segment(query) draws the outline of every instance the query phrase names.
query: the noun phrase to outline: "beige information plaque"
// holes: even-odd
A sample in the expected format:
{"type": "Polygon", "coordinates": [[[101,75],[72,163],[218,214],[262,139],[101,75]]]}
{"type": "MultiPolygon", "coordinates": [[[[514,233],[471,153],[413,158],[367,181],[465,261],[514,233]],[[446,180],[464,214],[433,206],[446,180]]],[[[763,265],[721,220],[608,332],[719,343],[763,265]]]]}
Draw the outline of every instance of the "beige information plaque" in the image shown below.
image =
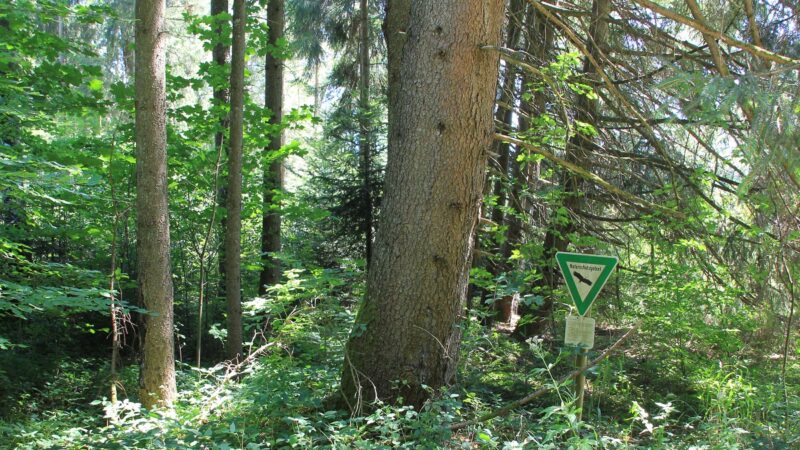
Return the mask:
{"type": "Polygon", "coordinates": [[[577,316],[567,316],[566,319],[565,345],[579,347],[589,349],[593,348],[594,342],[595,319],[587,317],[577,316]]]}

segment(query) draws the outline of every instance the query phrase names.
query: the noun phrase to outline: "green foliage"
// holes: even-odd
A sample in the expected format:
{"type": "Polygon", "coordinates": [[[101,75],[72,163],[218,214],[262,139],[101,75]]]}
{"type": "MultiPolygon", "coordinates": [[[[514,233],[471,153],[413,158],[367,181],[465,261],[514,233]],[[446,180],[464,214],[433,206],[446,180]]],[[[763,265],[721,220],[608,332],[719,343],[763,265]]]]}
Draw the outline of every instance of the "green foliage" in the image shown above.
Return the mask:
{"type": "MultiPolygon", "coordinates": [[[[0,422],[0,437],[20,448],[68,448],[85,446],[119,448],[187,447],[240,448],[427,448],[473,446],[484,448],[667,448],[693,446],[700,448],[751,448],[768,439],[776,445],[799,437],[796,408],[790,410],[790,431],[779,439],[767,425],[784,421],[784,400],[796,406],[800,400],[793,392],[787,399],[769,383],[752,376],[753,371],[770,378],[775,372],[768,365],[755,368],[719,367],[716,362],[700,358],[687,368],[692,374],[658,386],[677,362],[665,359],[651,366],[617,355],[588,374],[592,388],[582,423],[577,421],[571,382],[560,386],[555,380],[572,368],[572,354],[540,339],[524,345],[473,320],[465,323],[459,384],[437,394],[420,412],[404,405],[381,405],[368,416],[354,417],[329,407],[325,399],[336,394],[343,340],[353,321],[353,313],[339,302],[350,303],[345,273],[294,273],[265,300],[256,299],[249,304],[251,321],[263,314],[283,315],[292,302],[294,310],[275,324],[269,353],[241,370],[241,382],[231,383],[223,365],[200,370],[183,367],[179,377],[180,400],[173,411],[144,411],[131,399],[114,405],[100,399],[89,406],[91,396],[73,388],[96,385],[91,363],[78,360],[61,367],[67,375],[48,387],[54,392],[64,390],[64,405],[84,404],[78,409],[39,403],[50,396],[19,398],[28,411],[39,415],[25,422],[0,422]],[[447,428],[451,423],[483,414],[544,385],[553,390],[534,404],[509,416],[454,433],[447,428]],[[61,412],[48,413],[53,406],[61,412]],[[683,380],[686,390],[678,390],[683,380]]],[[[124,378],[135,384],[135,371],[126,371],[124,378]]],[[[646,335],[634,347],[648,348],[646,335]]],[[[607,345],[608,338],[600,338],[599,346],[607,345]]]]}
{"type": "MultiPolygon", "coordinates": [[[[5,50],[0,61],[2,107],[0,111],[0,228],[0,318],[59,320],[69,313],[104,312],[108,310],[110,296],[105,275],[98,271],[103,260],[89,249],[107,246],[107,215],[102,212],[110,198],[105,170],[110,168],[109,150],[117,145],[113,136],[103,134],[97,124],[109,105],[104,98],[102,72],[93,49],[86,42],[58,34],[40,23],[57,21],[65,26],[93,26],[110,12],[102,6],[71,6],[66,2],[48,0],[35,2],[23,1],[0,5],[0,16],[3,20],[0,44],[5,50]]],[[[132,165],[116,163],[113,176],[120,176],[132,165]]]]}
{"type": "MultiPolygon", "coordinates": [[[[498,175],[508,201],[487,194],[483,213],[497,207],[507,220],[482,227],[479,257],[486,263],[472,268],[470,280],[480,299],[461,324],[463,340],[456,384],[438,393],[420,411],[403,404],[380,404],[367,416],[355,417],[334,407],[343,349],[365,287],[363,240],[366,229],[359,124],[368,119],[374,158],[369,171],[373,203],[380,203],[386,129],[384,49],[381,38],[382,2],[371,2],[372,104],[363,111],[357,100],[358,12],[353,2],[289,0],[290,37],[273,47],[267,44],[262,4],[249,4],[249,93],[258,92],[260,59],[267,54],[306,59],[307,73],[327,66],[326,45],[336,52],[316,119],[309,108],[295,108],[275,127],[255,94],[247,100],[243,255],[245,327],[253,349],[266,344],[265,354],[230,374],[226,365],[211,366],[226,340],[217,271],[220,221],[226,216],[217,196],[225,179],[225,151],[212,145],[215,133],[223,131],[229,105],[212,100],[212,90],[228,86],[230,67],[182,59],[230,42],[230,14],[211,17],[193,15],[191,2],[171,9],[168,78],[169,188],[179,359],[186,343],[205,338],[204,369],[179,364],[180,397],[173,411],[144,411],[137,402],[136,326],[130,324],[120,363],[120,403],[109,403],[108,312],[111,295],[124,313],[143,313],[133,305],[135,272],[133,91],[130,85],[133,1],[116,0],[101,5],[58,0],[22,0],[0,4],[0,280],[0,445],[18,448],[778,448],[796,448],[800,440],[800,370],[796,334],[798,262],[797,194],[800,160],[797,155],[798,121],[797,72],[744,59],[741,52],[725,52],[733,67],[731,76],[715,76],[694,50],[660,56],[657,62],[629,59],[625,52],[647,52],[649,44],[624,34],[626,16],[613,17],[614,45],[628,46],[608,72],[622,95],[651,122],[645,128],[604,85],[581,71],[585,57],[566,46],[562,54],[539,60],[512,102],[542,104],[513,135],[586,168],[631,193],[686,215],[680,220],[630,205],[537,155],[512,146],[510,156],[520,170],[498,175]],[[558,279],[550,280],[548,256],[558,244],[574,250],[619,255],[622,264],[592,310],[599,323],[595,356],[631,324],[641,322],[641,330],[621,351],[590,371],[583,421],[578,421],[571,383],[555,381],[572,369],[574,354],[560,346],[563,318],[571,308],[558,279]],[[262,191],[260,174],[272,161],[298,155],[298,190],[278,194],[283,222],[285,279],[262,296],[255,296],[262,191]],[[527,323],[550,300],[555,305],[542,339],[521,342],[506,335],[510,326],[486,327],[491,303],[513,294],[529,312],[516,325],[527,323]],[[542,387],[551,389],[531,405],[453,433],[449,425],[481,416],[542,387]],[[280,128],[299,138],[273,154],[261,150],[280,128]],[[599,101],[599,114],[592,123],[576,119],[576,101],[599,101]],[[194,329],[200,290],[204,290],[208,323],[194,329]],[[112,241],[116,251],[115,290],[109,289],[112,241]],[[571,151],[579,139],[591,141],[587,157],[571,151]],[[520,221],[523,235],[517,242],[508,236],[514,220],[520,221]],[[645,70],[646,78],[627,78],[630,69],[645,70]]],[[[789,16],[763,28],[766,45],[779,41],[795,54],[797,27],[789,16]]],[[[768,22],[783,10],[775,5],[758,20],[768,22]]],[[[746,30],[733,16],[730,29],[746,30]]]]}
{"type": "Polygon", "coordinates": [[[317,236],[308,236],[315,240],[315,257],[320,265],[329,265],[341,258],[364,258],[364,237],[369,226],[366,220],[370,206],[365,202],[364,189],[368,188],[371,192],[373,215],[382,198],[382,176],[383,156],[380,149],[386,144],[375,138],[384,130],[377,126],[371,130],[372,154],[372,165],[370,169],[370,187],[364,187],[364,176],[358,144],[360,138],[357,118],[354,113],[356,109],[353,99],[342,98],[340,105],[326,117],[322,140],[316,143],[307,160],[310,177],[299,192],[300,199],[314,208],[327,212],[328,216],[325,221],[313,223],[317,236]]]}

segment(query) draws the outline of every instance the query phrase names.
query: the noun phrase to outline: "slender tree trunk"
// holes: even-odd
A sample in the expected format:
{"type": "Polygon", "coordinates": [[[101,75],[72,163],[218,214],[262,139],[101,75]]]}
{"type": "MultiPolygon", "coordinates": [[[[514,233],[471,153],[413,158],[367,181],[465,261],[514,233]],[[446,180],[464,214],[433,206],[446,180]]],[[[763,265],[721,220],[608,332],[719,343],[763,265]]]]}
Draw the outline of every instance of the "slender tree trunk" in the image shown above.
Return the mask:
{"type": "MultiPolygon", "coordinates": [[[[551,25],[537,11],[532,5],[527,4],[524,19],[524,43],[526,53],[533,59],[529,63],[536,67],[543,67],[548,64],[553,43],[554,31],[551,25]]],[[[531,203],[523,198],[523,188],[535,191],[539,188],[536,184],[539,175],[540,162],[526,164],[524,168],[516,158],[525,151],[517,147],[514,156],[510,161],[512,185],[508,203],[524,217],[529,217],[532,212],[531,203]]],[[[530,129],[531,119],[538,115],[546,113],[547,94],[543,92],[531,92],[533,98],[529,101],[520,100],[519,130],[524,133],[530,129]]],[[[503,258],[508,261],[514,248],[518,247],[523,241],[523,220],[517,216],[513,216],[508,219],[508,226],[505,243],[502,247],[503,258]]],[[[529,90],[530,74],[523,70],[520,78],[520,97],[529,90]]],[[[525,305],[521,304],[520,309],[526,309],[525,305]]]]}
{"type": "MultiPolygon", "coordinates": [[[[517,211],[521,215],[526,216],[529,212],[529,205],[522,198],[522,187],[528,185],[529,181],[529,174],[533,166],[530,162],[526,166],[524,171],[519,161],[516,161],[516,156],[519,155],[520,150],[518,147],[510,159],[511,178],[512,184],[509,196],[509,206],[517,211]]],[[[512,255],[512,251],[522,243],[522,232],[523,222],[518,216],[511,216],[507,218],[507,228],[505,241],[501,247],[501,258],[507,265],[512,255]]],[[[520,129],[524,130],[524,125],[520,125],[520,129]]]]}
{"type": "Polygon", "coordinates": [[[356,412],[377,398],[392,401],[401,396],[406,403],[419,407],[428,397],[429,391],[449,383],[455,374],[461,337],[458,324],[463,314],[474,235],[484,183],[487,155],[493,135],[492,111],[497,80],[497,53],[481,50],[481,45],[498,45],[503,17],[503,1],[469,2],[458,0],[389,0],[386,22],[389,64],[389,150],[384,203],[367,284],[367,293],[346,349],[341,388],[345,402],[356,412]]]}
{"type": "MultiPolygon", "coordinates": [[[[507,192],[506,185],[509,168],[509,155],[510,145],[505,142],[494,141],[492,147],[497,156],[497,163],[494,168],[498,171],[491,193],[497,198],[497,206],[492,210],[491,220],[500,227],[504,222],[504,214],[503,209],[506,205],[507,192]]],[[[496,123],[500,123],[505,134],[512,129],[514,93],[516,89],[517,71],[510,63],[505,63],[499,90],[495,119],[496,123]]],[[[521,33],[517,16],[525,9],[522,0],[512,0],[510,4],[505,47],[514,50],[518,44],[521,33]]],[[[493,273],[497,275],[504,268],[502,263],[494,269],[493,273]]]]}
{"type": "MultiPolygon", "coordinates": [[[[283,164],[282,159],[273,159],[264,171],[263,182],[263,202],[261,248],[261,258],[263,266],[260,273],[259,282],[259,293],[264,295],[267,287],[277,284],[280,280],[281,274],[280,261],[276,255],[281,249],[281,219],[278,193],[283,189],[283,164]]],[[[267,53],[266,61],[265,106],[273,113],[269,123],[279,128],[282,121],[283,113],[283,60],[267,53]]],[[[270,45],[274,46],[278,45],[279,40],[283,38],[285,17],[284,0],[269,0],[268,8],[269,40],[270,45]]],[[[263,150],[269,157],[277,155],[283,144],[283,130],[278,130],[272,137],[269,146],[263,150]]]]}
{"type": "Polygon", "coordinates": [[[233,40],[231,62],[230,123],[230,142],[227,199],[226,198],[227,222],[225,237],[225,264],[226,282],[227,328],[226,355],[229,360],[236,360],[241,356],[243,337],[241,303],[241,229],[243,128],[244,84],[246,0],[233,0],[233,40]]]}
{"type": "MultiPolygon", "coordinates": [[[[565,251],[570,243],[569,235],[575,231],[575,224],[571,216],[565,223],[558,221],[549,225],[544,239],[543,260],[540,270],[542,278],[535,284],[543,293],[544,302],[537,310],[532,312],[535,316],[533,320],[515,330],[515,337],[524,338],[543,333],[552,315],[554,304],[552,293],[559,281],[558,269],[555,264],[555,254],[560,251],[565,251]]],[[[605,45],[608,31],[608,16],[610,9],[610,0],[594,0],[593,5],[588,48],[594,59],[601,60],[600,47],[605,45]]],[[[567,144],[566,159],[581,166],[586,165],[594,144],[591,136],[576,132],[567,144]]],[[[565,172],[562,181],[565,197],[563,206],[572,214],[584,203],[581,194],[583,179],[574,174],[565,172]]],[[[598,106],[598,102],[585,96],[579,96],[576,100],[576,108],[575,121],[595,125],[598,106]]],[[[588,81],[596,81],[597,74],[595,66],[585,57],[583,72],[588,81]]],[[[520,313],[526,313],[530,311],[524,310],[520,313]]],[[[541,15],[535,14],[542,20],[541,15]]]]}
{"type": "MultiPolygon", "coordinates": [[[[218,291],[218,297],[224,297],[226,291],[224,231],[227,227],[227,217],[223,215],[220,220],[220,228],[222,235],[219,240],[218,257],[218,270],[219,274],[218,291]]],[[[214,29],[218,42],[212,50],[212,59],[215,65],[222,67],[227,63],[229,52],[229,46],[222,44],[222,23],[217,21],[214,29]]],[[[220,118],[219,129],[214,136],[215,148],[219,154],[221,148],[227,156],[230,150],[225,142],[225,132],[228,127],[228,120],[227,115],[220,118]]],[[[229,103],[229,93],[225,84],[221,86],[215,86],[213,94],[214,104],[220,107],[229,103]]],[[[228,12],[228,0],[211,0],[211,15],[215,16],[228,12]]],[[[227,204],[227,181],[223,181],[217,191],[217,203],[221,208],[225,208],[227,204]]]]}
{"type": "Polygon", "coordinates": [[[360,0],[360,20],[359,65],[360,69],[359,78],[359,88],[360,92],[359,103],[359,140],[361,161],[362,185],[362,199],[364,211],[363,224],[365,236],[365,256],[368,268],[372,257],[374,211],[372,193],[371,171],[372,167],[371,141],[370,74],[370,54],[369,50],[370,40],[370,20],[367,0],[360,0]]]}
{"type": "Polygon", "coordinates": [[[120,211],[116,191],[116,184],[113,176],[115,143],[113,141],[109,158],[108,179],[112,203],[112,211],[114,219],[112,231],[110,276],[109,277],[109,308],[111,323],[111,329],[112,349],[110,365],[110,400],[112,405],[111,414],[116,416],[116,404],[118,400],[117,388],[120,383],[118,375],[119,358],[122,345],[122,334],[124,330],[124,323],[125,315],[119,305],[122,299],[122,293],[118,297],[116,293],[118,246],[118,238],[121,220],[127,220],[127,211],[120,211]]]}
{"type": "MultiPolygon", "coordinates": [[[[543,244],[543,252],[542,261],[539,267],[541,278],[533,282],[534,293],[542,295],[545,299],[544,303],[540,306],[532,308],[520,302],[518,313],[522,316],[534,314],[534,322],[518,327],[514,333],[515,337],[523,339],[542,332],[546,323],[546,318],[551,315],[553,302],[548,296],[554,285],[554,277],[556,273],[555,263],[553,259],[556,252],[567,247],[565,241],[556,241],[556,236],[551,228],[547,228],[543,244]]],[[[534,58],[533,65],[545,65],[549,59],[554,37],[554,30],[547,20],[533,6],[529,5],[526,17],[526,26],[529,32],[526,51],[534,58]]],[[[521,103],[521,109],[523,113],[520,119],[520,127],[523,132],[530,128],[530,118],[540,114],[546,113],[546,94],[542,92],[534,93],[532,101],[521,103]]],[[[519,199],[521,187],[526,186],[530,189],[537,189],[529,184],[538,178],[539,167],[537,163],[534,174],[527,176],[522,172],[518,170],[516,175],[522,177],[516,181],[512,196],[519,199]]],[[[509,226],[506,249],[510,253],[512,243],[519,243],[522,238],[522,221],[514,220],[509,226]]],[[[523,86],[528,85],[530,74],[524,73],[522,82],[523,86]]],[[[527,205],[520,205],[525,210],[527,205]]]]}
{"type": "Polygon", "coordinates": [[[204,306],[205,298],[204,296],[206,280],[206,271],[204,255],[200,257],[200,276],[197,311],[197,332],[195,354],[195,363],[197,368],[201,368],[202,354],[202,341],[204,330],[203,324],[204,312],[204,306]]]}
{"type": "Polygon", "coordinates": [[[133,45],[128,34],[124,31],[122,32],[129,37],[123,38],[122,45],[122,59],[124,71],[126,78],[125,82],[129,82],[134,79],[134,70],[135,64],[134,60],[135,58],[134,54],[135,50],[133,45]]]}
{"type": "MultiPolygon", "coordinates": [[[[503,226],[505,215],[503,209],[506,205],[507,195],[506,184],[508,180],[509,160],[510,143],[496,141],[492,146],[497,156],[496,163],[494,166],[497,175],[494,181],[492,189],[492,195],[498,199],[496,205],[491,212],[491,221],[498,226],[503,226]]],[[[500,124],[505,133],[512,129],[513,111],[502,104],[509,105],[511,98],[509,91],[514,88],[515,77],[512,68],[507,67],[500,93],[499,100],[499,105],[495,114],[495,121],[500,124]]],[[[493,266],[492,272],[496,275],[503,270],[502,263],[493,266]]]]}
{"type": "Polygon", "coordinates": [[[215,229],[217,209],[216,208],[220,176],[220,172],[222,157],[222,148],[217,148],[217,155],[214,173],[214,181],[212,191],[214,195],[213,205],[215,206],[203,237],[203,241],[198,252],[200,279],[199,283],[198,296],[197,331],[196,351],[195,355],[196,359],[196,367],[201,368],[202,346],[202,340],[204,328],[204,306],[206,298],[207,270],[207,257],[212,235],[215,229]]]}
{"type": "MultiPolygon", "coordinates": [[[[507,206],[509,173],[510,165],[510,143],[494,141],[492,147],[493,152],[497,155],[495,167],[496,175],[492,189],[492,195],[497,198],[496,205],[491,212],[491,220],[496,226],[501,227],[509,224],[504,210],[507,206]]],[[[502,132],[507,133],[513,128],[513,104],[515,100],[515,92],[517,88],[517,69],[506,62],[499,88],[498,99],[495,114],[495,123],[500,125],[502,132]]],[[[519,17],[524,11],[524,4],[522,0],[512,0],[509,6],[505,47],[511,49],[517,48],[521,34],[519,17]]],[[[502,244],[493,247],[494,262],[490,263],[488,269],[496,279],[500,274],[509,270],[508,259],[502,253],[502,244]]],[[[511,301],[510,295],[495,299],[493,306],[495,317],[502,321],[507,321],[511,318],[505,313],[510,310],[506,307],[511,301]]],[[[489,318],[488,324],[492,324],[493,318],[489,318]]]]}
{"type": "Polygon", "coordinates": [[[136,0],[135,91],[136,95],[135,126],[137,161],[137,194],[136,198],[138,281],[141,298],[149,313],[145,319],[145,334],[141,372],[140,400],[146,408],[170,405],[176,396],[173,323],[173,287],[171,277],[169,219],[167,194],[166,111],[165,80],[165,51],[166,35],[164,31],[165,0],[136,0]]]}
{"type": "MultiPolygon", "coordinates": [[[[121,345],[121,340],[120,317],[121,311],[118,306],[116,292],[117,246],[117,237],[120,219],[120,215],[117,209],[117,203],[114,195],[113,181],[111,189],[114,207],[114,221],[111,248],[111,269],[109,282],[110,302],[109,309],[110,313],[111,325],[112,351],[110,365],[110,399],[113,409],[118,400],[117,391],[117,386],[119,382],[117,370],[121,345]]],[[[111,167],[109,167],[109,172],[111,171],[111,167]]],[[[114,408],[111,412],[115,412],[114,408]]]]}
{"type": "MultiPolygon", "coordinates": [[[[200,287],[197,312],[197,339],[195,353],[195,362],[197,367],[201,367],[202,349],[202,340],[204,332],[204,308],[207,298],[205,287],[207,283],[209,269],[204,257],[206,253],[205,249],[210,243],[210,237],[207,232],[203,254],[200,258],[200,287]]],[[[222,208],[226,207],[226,181],[220,182],[220,164],[223,154],[228,155],[228,147],[225,141],[225,131],[228,126],[228,118],[222,115],[219,119],[219,127],[214,136],[214,144],[217,155],[217,162],[215,170],[215,204],[222,208]]],[[[225,262],[224,231],[226,227],[226,220],[224,214],[220,219],[220,228],[213,233],[223,232],[218,242],[218,296],[222,298],[225,294],[225,262]]],[[[222,20],[217,18],[214,23],[214,31],[217,42],[212,50],[212,62],[219,67],[225,67],[229,52],[229,47],[221,43],[225,37],[222,33],[222,20]]],[[[226,85],[213,86],[213,103],[217,108],[228,104],[228,91],[226,85]]],[[[211,0],[210,9],[210,15],[215,17],[228,12],[228,0],[211,0]]],[[[210,227],[214,227],[214,218],[211,219],[210,227]]]]}
{"type": "Polygon", "coordinates": [[[320,82],[319,78],[320,72],[320,62],[315,62],[314,67],[314,115],[317,115],[319,110],[320,104],[320,95],[321,97],[320,88],[320,82]]]}

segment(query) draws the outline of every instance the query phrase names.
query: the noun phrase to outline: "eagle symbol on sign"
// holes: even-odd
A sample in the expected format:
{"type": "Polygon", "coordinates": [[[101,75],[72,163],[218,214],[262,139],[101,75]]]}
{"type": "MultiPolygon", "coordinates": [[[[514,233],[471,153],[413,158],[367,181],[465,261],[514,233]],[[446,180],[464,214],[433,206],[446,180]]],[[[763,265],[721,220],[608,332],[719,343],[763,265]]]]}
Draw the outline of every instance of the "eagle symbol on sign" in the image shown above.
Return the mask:
{"type": "Polygon", "coordinates": [[[579,281],[580,282],[590,286],[592,285],[592,282],[580,273],[578,272],[573,272],[573,274],[579,281]]]}

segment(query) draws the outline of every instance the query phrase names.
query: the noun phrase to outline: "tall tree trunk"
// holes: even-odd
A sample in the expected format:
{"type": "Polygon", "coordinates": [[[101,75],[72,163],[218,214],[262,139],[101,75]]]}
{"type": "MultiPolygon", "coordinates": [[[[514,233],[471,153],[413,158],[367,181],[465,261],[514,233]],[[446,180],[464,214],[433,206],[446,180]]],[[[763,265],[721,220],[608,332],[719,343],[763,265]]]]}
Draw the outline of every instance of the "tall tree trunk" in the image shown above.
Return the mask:
{"type": "MultiPolygon", "coordinates": [[[[226,290],[224,230],[227,230],[227,218],[223,215],[220,221],[220,228],[222,235],[219,240],[218,257],[218,270],[219,274],[218,291],[218,297],[224,297],[226,290]]],[[[219,41],[212,50],[212,59],[215,66],[223,67],[227,62],[230,50],[229,46],[223,44],[222,27],[221,19],[215,21],[214,33],[219,41]]],[[[228,127],[229,121],[227,115],[220,118],[219,128],[214,137],[215,148],[219,154],[221,147],[225,154],[229,155],[229,147],[225,140],[225,132],[228,127]]],[[[219,86],[215,86],[213,93],[214,104],[220,106],[229,104],[229,93],[226,84],[219,86]]],[[[228,0],[211,0],[211,15],[216,16],[228,12],[229,6],[228,0]]],[[[217,203],[221,208],[225,208],[227,204],[227,181],[223,181],[218,189],[217,196],[217,203]]]]}
{"type": "MultiPolygon", "coordinates": [[[[494,168],[498,171],[492,190],[493,195],[497,198],[497,207],[493,208],[490,219],[499,226],[503,225],[504,219],[503,208],[506,204],[507,193],[506,186],[509,168],[509,155],[510,145],[506,142],[494,141],[492,147],[497,156],[497,163],[494,168]]],[[[501,123],[504,133],[508,133],[512,129],[514,93],[516,89],[517,69],[506,61],[501,79],[495,116],[496,123],[501,123]]],[[[524,10],[524,3],[520,0],[511,0],[509,7],[505,48],[515,49],[521,36],[518,17],[524,10]]],[[[492,271],[495,275],[502,270],[502,263],[492,271]]]]}
{"type": "MultiPolygon", "coordinates": [[[[525,51],[533,60],[529,62],[535,67],[544,67],[549,63],[555,34],[553,27],[546,20],[532,5],[528,4],[525,12],[524,27],[527,32],[525,36],[525,51]]],[[[524,218],[532,214],[530,201],[523,199],[523,188],[535,191],[539,188],[538,182],[541,166],[540,162],[526,164],[524,168],[516,158],[524,151],[518,147],[510,159],[512,187],[509,198],[509,205],[517,210],[524,218]]],[[[533,91],[531,101],[520,101],[519,131],[524,133],[530,129],[531,119],[546,112],[548,97],[547,93],[542,91],[533,91]]],[[[513,216],[507,219],[508,226],[505,243],[502,247],[503,258],[507,261],[511,256],[513,250],[523,242],[523,220],[517,216],[513,216]]],[[[520,97],[529,89],[528,85],[532,81],[529,72],[523,71],[520,82],[520,97]]]]}
{"type": "MultiPolygon", "coordinates": [[[[267,287],[279,283],[281,274],[280,260],[274,255],[281,251],[281,219],[277,196],[275,194],[283,189],[283,164],[281,159],[274,159],[264,171],[263,184],[263,208],[262,219],[261,252],[262,267],[259,279],[259,293],[264,295],[267,287]]],[[[266,59],[265,107],[271,110],[270,124],[279,127],[282,121],[283,113],[283,60],[268,52],[266,59]]],[[[269,44],[274,48],[283,37],[285,17],[284,0],[269,0],[268,9],[268,19],[269,29],[268,34],[269,44]]],[[[283,144],[283,131],[279,130],[272,136],[269,146],[264,149],[267,155],[276,156],[283,144]]]]}
{"type": "MultiPolygon", "coordinates": [[[[491,220],[498,227],[506,226],[508,221],[504,211],[506,207],[510,162],[510,145],[506,142],[495,141],[492,146],[493,152],[497,155],[495,167],[496,175],[492,189],[492,195],[497,198],[496,204],[491,213],[491,220]]],[[[513,104],[515,100],[515,92],[517,88],[517,69],[506,61],[499,89],[497,107],[495,113],[495,123],[500,125],[503,133],[509,133],[513,126],[513,104]]],[[[523,15],[525,7],[522,0],[512,0],[509,6],[505,47],[511,49],[515,49],[519,42],[521,35],[519,16],[523,15]]],[[[489,264],[489,272],[496,278],[509,269],[508,260],[502,253],[503,244],[493,247],[494,261],[489,264]]],[[[496,298],[493,307],[496,317],[502,321],[507,321],[511,318],[505,313],[510,310],[504,307],[511,301],[511,297],[496,298]]],[[[489,318],[488,323],[491,324],[493,318],[489,318]]]]}
{"type": "Polygon", "coordinates": [[[136,0],[135,92],[136,96],[135,116],[137,193],[136,199],[138,280],[140,295],[149,314],[145,317],[145,334],[141,372],[140,400],[146,408],[170,405],[176,396],[173,325],[173,287],[171,278],[169,222],[167,184],[165,65],[165,52],[166,34],[164,30],[165,0],[136,0]]]}
{"type": "MultiPolygon", "coordinates": [[[[532,311],[535,317],[524,325],[515,330],[515,337],[524,338],[543,333],[552,315],[554,300],[552,293],[560,279],[555,263],[555,254],[560,251],[565,251],[570,242],[569,235],[577,229],[571,216],[566,222],[557,221],[549,225],[544,240],[543,259],[540,269],[543,277],[535,284],[543,293],[544,302],[536,311],[532,311]]],[[[606,44],[608,29],[608,17],[610,10],[610,0],[594,0],[590,28],[590,37],[587,44],[589,52],[595,60],[601,61],[600,47],[606,44]]],[[[576,132],[572,138],[568,141],[566,159],[581,166],[586,165],[594,144],[591,136],[576,132]]],[[[563,206],[573,215],[583,202],[581,191],[583,179],[572,173],[565,172],[562,181],[565,197],[563,206]]],[[[598,106],[598,102],[583,95],[576,98],[576,108],[575,121],[595,126],[598,106]]],[[[583,74],[590,83],[596,81],[597,71],[588,58],[584,58],[583,74]]],[[[527,313],[527,309],[520,312],[527,313]]]]}
{"type": "MultiPolygon", "coordinates": [[[[195,359],[196,365],[200,369],[202,358],[202,340],[204,329],[204,305],[206,297],[207,265],[206,259],[213,234],[215,230],[217,211],[216,207],[212,211],[211,217],[207,225],[202,242],[198,251],[199,269],[198,304],[197,327],[197,335],[195,359]]],[[[217,146],[217,154],[214,172],[213,186],[214,200],[214,207],[218,201],[220,173],[223,149],[217,146]]]]}
{"type": "MultiPolygon", "coordinates": [[[[222,20],[217,16],[228,12],[228,0],[211,0],[210,15],[216,17],[213,28],[217,42],[212,50],[212,62],[219,67],[224,67],[227,61],[229,51],[229,47],[221,43],[224,38],[222,34],[223,26],[222,20]]],[[[228,126],[227,117],[219,117],[219,128],[214,136],[214,143],[217,154],[217,166],[215,170],[215,201],[218,206],[224,208],[226,204],[226,182],[220,183],[220,163],[222,159],[222,154],[228,155],[228,148],[225,142],[225,131],[228,126]]],[[[207,281],[207,269],[205,259],[201,258],[200,287],[198,302],[197,333],[197,339],[195,353],[195,361],[198,368],[201,364],[202,350],[202,340],[204,333],[204,303],[207,298],[205,286],[207,281]]],[[[221,298],[225,292],[225,259],[224,234],[218,244],[218,270],[219,274],[218,287],[218,294],[221,298]]],[[[228,91],[226,85],[213,87],[213,102],[215,106],[220,107],[228,104],[228,91]]],[[[226,227],[226,218],[222,216],[219,229],[223,234],[226,227]]],[[[209,245],[210,237],[208,235],[203,245],[209,245]]],[[[213,218],[209,226],[214,226],[213,218]]]]}
{"type": "MultiPolygon", "coordinates": [[[[528,5],[525,20],[525,27],[527,31],[526,44],[526,51],[534,60],[530,62],[535,66],[546,66],[550,59],[555,34],[552,25],[532,5],[528,5]]],[[[531,205],[527,204],[521,197],[523,187],[534,190],[538,189],[537,182],[541,164],[538,162],[534,165],[528,164],[524,172],[517,162],[513,168],[514,183],[511,195],[512,200],[521,210],[524,216],[530,214],[531,205]]],[[[547,94],[543,92],[534,92],[531,101],[521,102],[520,131],[524,132],[530,129],[531,119],[538,115],[546,113],[547,94]]],[[[544,312],[552,303],[535,309],[521,302],[518,311],[521,316],[536,314],[535,310],[540,310],[535,324],[523,325],[516,329],[514,335],[521,338],[525,338],[539,330],[543,323],[538,317],[548,317],[550,312],[544,312]]],[[[521,243],[523,236],[523,221],[514,217],[510,222],[506,237],[506,242],[503,248],[503,254],[510,257],[513,247],[521,243]]],[[[543,290],[551,278],[551,274],[556,266],[543,256],[545,262],[540,265],[539,271],[542,275],[542,279],[533,282],[534,292],[543,290]]],[[[547,230],[544,242],[544,250],[550,249],[553,255],[551,240],[553,238],[547,230]]],[[[531,75],[527,72],[523,72],[521,84],[525,90],[531,81],[531,75]]]]}
{"type": "Polygon", "coordinates": [[[362,199],[364,211],[363,224],[365,236],[365,256],[368,268],[372,257],[373,231],[374,214],[373,205],[371,176],[372,160],[370,135],[371,131],[370,96],[370,64],[369,39],[370,21],[367,0],[360,0],[360,33],[359,64],[360,68],[359,79],[360,96],[359,101],[359,140],[361,161],[362,185],[362,199]]]}
{"type": "Polygon", "coordinates": [[[110,399],[112,406],[111,414],[115,414],[118,399],[117,392],[117,387],[119,383],[118,372],[117,370],[121,346],[121,336],[122,332],[120,322],[123,312],[119,306],[116,292],[117,248],[117,238],[120,224],[121,214],[118,210],[118,203],[116,197],[112,173],[113,165],[113,152],[109,161],[109,181],[112,199],[112,206],[114,218],[111,247],[111,266],[109,281],[110,303],[109,308],[111,323],[111,331],[112,349],[110,365],[110,399]]]}
{"type": "Polygon", "coordinates": [[[225,235],[225,264],[226,282],[227,328],[226,355],[229,360],[236,360],[241,356],[243,339],[241,302],[241,229],[242,186],[243,120],[244,92],[245,36],[246,8],[245,0],[233,0],[233,34],[231,62],[230,121],[230,143],[227,198],[226,197],[227,220],[225,235]]]}
{"type": "Polygon", "coordinates": [[[389,0],[385,27],[389,61],[389,151],[383,208],[367,284],[367,293],[346,349],[342,380],[343,398],[354,412],[377,397],[391,402],[401,396],[408,403],[419,407],[428,397],[426,386],[436,389],[452,380],[457,363],[460,338],[458,323],[463,315],[473,241],[484,182],[487,154],[493,135],[492,111],[497,80],[497,53],[480,49],[482,45],[498,45],[503,17],[503,1],[469,2],[453,0],[389,0]]]}

